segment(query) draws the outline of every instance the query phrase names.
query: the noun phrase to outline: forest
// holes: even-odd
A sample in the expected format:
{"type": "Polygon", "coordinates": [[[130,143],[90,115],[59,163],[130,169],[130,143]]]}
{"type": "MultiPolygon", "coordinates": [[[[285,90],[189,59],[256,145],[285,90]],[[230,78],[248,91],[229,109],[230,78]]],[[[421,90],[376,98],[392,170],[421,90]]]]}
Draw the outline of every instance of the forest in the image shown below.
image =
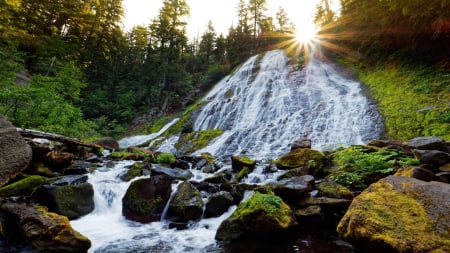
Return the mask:
{"type": "MultiPolygon", "coordinates": [[[[163,0],[163,5],[147,27],[137,26],[129,31],[124,31],[123,26],[124,11],[121,0],[1,0],[0,8],[0,114],[6,115],[15,126],[57,133],[80,138],[91,138],[97,136],[120,136],[135,124],[175,113],[194,102],[217,82],[250,56],[274,48],[293,37],[293,27],[284,9],[280,7],[274,17],[268,15],[265,0],[240,0],[236,8],[237,23],[229,28],[228,34],[218,34],[211,22],[198,38],[188,39],[186,28],[190,9],[185,0],[163,0]]],[[[368,82],[377,83],[369,76],[376,69],[383,75],[397,67],[409,75],[411,70],[418,76],[413,88],[426,97],[439,97],[442,102],[427,119],[432,123],[449,124],[450,120],[449,88],[450,84],[450,1],[442,0],[427,1],[423,0],[403,1],[397,0],[341,0],[338,13],[330,8],[330,0],[323,0],[317,5],[315,23],[320,27],[316,41],[325,53],[348,65],[353,66],[361,74],[359,78],[368,82]]],[[[380,109],[384,115],[391,113],[398,115],[398,109],[390,103],[380,109]]],[[[382,81],[382,87],[372,89],[372,96],[386,97],[376,91],[386,89],[387,82],[382,81]]],[[[436,131],[428,133],[446,136],[450,131],[439,126],[436,131]]],[[[424,126],[417,126],[411,132],[424,133],[424,126]]]]}

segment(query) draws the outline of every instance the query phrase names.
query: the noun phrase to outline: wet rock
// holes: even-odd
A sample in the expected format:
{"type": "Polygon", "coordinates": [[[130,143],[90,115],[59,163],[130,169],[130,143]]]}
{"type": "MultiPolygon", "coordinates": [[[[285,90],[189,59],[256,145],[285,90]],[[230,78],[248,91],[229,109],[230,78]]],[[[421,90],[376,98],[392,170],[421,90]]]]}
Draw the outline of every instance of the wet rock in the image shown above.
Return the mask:
{"type": "Polygon", "coordinates": [[[46,154],[45,160],[45,164],[50,170],[55,171],[60,171],[70,166],[71,166],[74,161],[74,153],[55,151],[57,150],[53,150],[46,154]]]}
{"type": "Polygon", "coordinates": [[[297,149],[303,148],[307,148],[310,149],[311,147],[311,139],[305,138],[301,138],[297,140],[291,145],[291,151],[297,149]]]}
{"type": "Polygon", "coordinates": [[[256,238],[261,239],[273,237],[273,236],[282,231],[297,225],[295,218],[292,211],[288,205],[282,201],[282,199],[272,194],[263,194],[255,191],[254,195],[239,205],[232,215],[221,223],[215,235],[215,239],[221,241],[233,241],[244,238],[256,238]]]}
{"type": "Polygon", "coordinates": [[[173,198],[169,204],[168,214],[168,218],[186,222],[192,220],[199,220],[203,213],[203,201],[199,191],[189,182],[185,181],[178,186],[177,191],[174,195],[173,198]]]}
{"type": "Polygon", "coordinates": [[[90,240],[76,231],[72,228],[67,217],[55,213],[49,212],[46,207],[23,203],[17,203],[7,200],[0,203],[0,212],[4,217],[3,221],[7,221],[6,223],[2,223],[0,227],[2,228],[1,233],[10,241],[27,242],[40,251],[45,252],[78,252],[76,253],[86,252],[91,246],[90,240]]]}
{"type": "Polygon", "coordinates": [[[165,206],[171,194],[171,185],[172,179],[167,176],[159,175],[144,179],[139,179],[131,183],[124,196],[122,199],[122,214],[128,219],[135,221],[146,223],[154,221],[159,221],[165,206]]]}
{"type": "Polygon", "coordinates": [[[319,183],[316,188],[318,189],[318,196],[333,198],[342,199],[353,199],[353,193],[347,188],[333,181],[331,181],[327,180],[319,183]]]}
{"type": "Polygon", "coordinates": [[[450,241],[448,236],[450,232],[450,206],[443,203],[450,203],[450,185],[438,182],[426,182],[412,178],[393,176],[389,176],[371,185],[354,199],[349,209],[338,225],[337,230],[341,237],[354,243],[356,249],[366,252],[392,251],[397,252],[447,252],[450,248],[450,241]]]}
{"type": "Polygon", "coordinates": [[[86,182],[87,178],[86,176],[65,176],[67,177],[62,177],[55,180],[51,180],[37,188],[32,195],[34,199],[43,205],[47,206],[49,210],[65,216],[71,219],[76,219],[93,211],[95,207],[94,200],[94,193],[93,186],[89,183],[86,182]]]}
{"type": "Polygon", "coordinates": [[[152,174],[151,173],[151,169],[152,165],[148,163],[138,162],[137,162],[130,166],[129,166],[127,171],[123,174],[119,176],[121,180],[128,182],[137,177],[148,175],[152,174]]]}
{"type": "Polygon", "coordinates": [[[419,161],[424,164],[428,164],[433,166],[432,167],[437,169],[437,168],[450,162],[450,154],[447,153],[442,151],[436,150],[416,150],[415,149],[414,154],[419,161]]]}
{"type": "Polygon", "coordinates": [[[444,140],[438,137],[434,136],[429,136],[427,137],[419,137],[409,140],[408,139],[407,145],[412,148],[422,150],[434,150],[447,151],[447,146],[444,140]]]}
{"type": "Polygon", "coordinates": [[[448,172],[442,172],[436,173],[436,177],[437,175],[440,179],[441,178],[445,179],[447,183],[450,183],[450,171],[446,171],[448,172]]]}
{"type": "Polygon", "coordinates": [[[85,162],[75,162],[75,163],[70,166],[70,167],[63,170],[63,174],[66,175],[81,175],[89,173],[91,170],[92,169],[96,167],[96,165],[91,164],[93,163],[85,162]]]}
{"type": "Polygon", "coordinates": [[[393,175],[396,176],[400,176],[416,178],[417,179],[428,182],[433,181],[440,181],[440,180],[434,173],[429,170],[420,167],[414,166],[409,166],[411,167],[401,168],[393,175]]]}
{"type": "Polygon", "coordinates": [[[245,168],[244,167],[248,168],[249,171],[253,171],[256,165],[256,161],[253,160],[247,157],[245,157],[231,156],[232,167],[233,171],[238,171],[236,172],[243,171],[241,170],[245,168]]]}
{"type": "Polygon", "coordinates": [[[171,177],[172,179],[176,179],[183,180],[183,181],[188,180],[193,177],[193,174],[189,170],[173,169],[162,166],[157,164],[153,164],[151,171],[153,175],[165,175],[171,177]]]}
{"type": "Polygon", "coordinates": [[[300,224],[304,227],[310,227],[323,226],[326,222],[326,220],[322,212],[322,208],[318,205],[312,205],[305,208],[299,209],[294,211],[294,215],[299,224],[300,224]]]}
{"type": "Polygon", "coordinates": [[[229,208],[229,207],[233,205],[234,200],[232,195],[228,192],[224,191],[220,191],[220,192],[215,193],[210,196],[207,201],[204,214],[204,218],[217,217],[221,215],[226,212],[229,208]]]}
{"type": "Polygon", "coordinates": [[[446,163],[448,164],[445,164],[439,167],[439,171],[444,172],[450,172],[450,163],[446,163]]]}
{"type": "Polygon", "coordinates": [[[0,197],[21,196],[21,195],[26,196],[30,196],[33,191],[38,187],[42,185],[46,180],[47,178],[42,176],[34,175],[32,175],[24,178],[16,182],[7,185],[1,188],[0,189],[0,197]]]}
{"type": "Polygon", "coordinates": [[[274,163],[278,169],[287,170],[302,167],[307,167],[305,166],[311,167],[318,170],[324,166],[325,162],[325,156],[322,152],[314,150],[308,149],[295,149],[275,160],[274,163]]]}
{"type": "Polygon", "coordinates": [[[8,120],[2,115],[0,115],[0,183],[0,187],[4,185],[9,182],[9,180],[15,177],[20,173],[26,169],[30,162],[32,158],[32,151],[30,146],[26,143],[22,137],[16,130],[8,120]]]}
{"type": "Polygon", "coordinates": [[[291,178],[282,180],[275,183],[276,184],[271,184],[273,190],[276,195],[281,197],[286,203],[294,203],[305,197],[307,197],[314,187],[314,177],[309,175],[305,175],[307,176],[295,177],[291,178]]]}
{"type": "Polygon", "coordinates": [[[176,159],[175,162],[171,163],[171,167],[174,168],[178,168],[183,170],[187,170],[190,169],[190,164],[186,161],[180,159],[176,159]]]}

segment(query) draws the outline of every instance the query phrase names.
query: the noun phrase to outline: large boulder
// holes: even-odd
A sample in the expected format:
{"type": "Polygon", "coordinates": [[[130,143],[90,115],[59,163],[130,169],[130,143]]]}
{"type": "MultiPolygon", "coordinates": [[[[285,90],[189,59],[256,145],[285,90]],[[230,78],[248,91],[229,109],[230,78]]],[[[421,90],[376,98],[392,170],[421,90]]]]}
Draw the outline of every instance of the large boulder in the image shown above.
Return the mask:
{"type": "Polygon", "coordinates": [[[150,169],[153,176],[154,175],[164,175],[168,176],[173,179],[184,180],[188,180],[193,177],[193,173],[188,170],[184,170],[175,168],[174,169],[165,167],[161,165],[157,164],[153,164],[150,169]]]}
{"type": "Polygon", "coordinates": [[[310,149],[304,148],[299,149],[295,149],[275,160],[274,163],[278,169],[287,170],[302,167],[310,167],[316,169],[320,169],[324,166],[326,159],[325,155],[322,152],[310,149]]]}
{"type": "Polygon", "coordinates": [[[263,194],[255,191],[254,195],[239,205],[232,215],[221,223],[215,235],[216,240],[223,241],[232,241],[245,238],[257,238],[259,239],[270,238],[287,229],[297,225],[295,218],[291,209],[287,204],[283,202],[281,198],[272,194],[263,194]]]}
{"type": "Polygon", "coordinates": [[[428,136],[424,137],[417,137],[413,139],[411,139],[407,141],[407,145],[411,148],[422,150],[435,150],[448,151],[448,148],[444,140],[438,137],[434,136],[428,136]]]}
{"type": "Polygon", "coordinates": [[[122,214],[128,219],[135,221],[146,223],[160,220],[162,214],[165,206],[169,199],[171,194],[171,183],[172,181],[170,177],[161,175],[159,176],[154,176],[150,178],[140,179],[132,182],[126,192],[122,200],[122,214]]]}
{"type": "Polygon", "coordinates": [[[450,252],[450,204],[450,185],[438,182],[426,182],[407,177],[390,176],[371,185],[358,196],[353,201],[347,212],[338,225],[337,230],[341,237],[350,241],[358,248],[365,252],[439,252],[450,252]]]}
{"type": "Polygon", "coordinates": [[[15,182],[4,186],[0,188],[0,197],[21,196],[29,196],[34,192],[36,188],[40,186],[46,182],[47,178],[42,176],[36,175],[31,175],[15,182]]]}
{"type": "Polygon", "coordinates": [[[6,184],[9,180],[13,178],[26,169],[32,158],[32,151],[30,146],[26,143],[22,137],[16,130],[12,125],[4,116],[0,115],[0,183],[0,187],[6,184]]]}
{"type": "Polygon", "coordinates": [[[240,171],[246,167],[250,171],[251,171],[255,168],[256,164],[256,161],[249,158],[250,157],[245,157],[231,156],[232,167],[233,171],[239,172],[240,171]]]}
{"type": "Polygon", "coordinates": [[[309,192],[313,190],[315,184],[315,180],[313,176],[309,175],[304,175],[306,176],[295,177],[284,179],[271,184],[272,188],[276,195],[281,197],[285,202],[289,204],[297,202],[303,198],[309,196],[309,192]]]}
{"type": "Polygon", "coordinates": [[[50,211],[63,215],[71,219],[76,219],[93,211],[95,207],[94,200],[94,193],[93,186],[87,182],[87,176],[83,175],[72,175],[70,176],[66,176],[53,179],[37,188],[32,195],[39,203],[48,207],[50,211]]]}
{"type": "Polygon", "coordinates": [[[173,219],[177,221],[186,222],[190,220],[199,220],[203,213],[203,201],[200,193],[198,189],[189,182],[185,181],[178,186],[177,191],[174,195],[173,198],[169,204],[168,214],[168,218],[173,219]]]}
{"type": "Polygon", "coordinates": [[[225,191],[221,191],[211,195],[208,199],[207,203],[206,204],[204,214],[204,218],[217,217],[221,215],[226,212],[229,208],[229,207],[233,205],[234,199],[231,193],[225,191]]]}
{"type": "Polygon", "coordinates": [[[10,200],[4,200],[0,205],[0,219],[1,235],[9,241],[16,242],[23,242],[28,243],[42,252],[78,252],[76,253],[86,252],[91,246],[90,240],[72,228],[67,217],[55,213],[49,212],[46,207],[34,205],[34,204],[21,203],[10,200]]]}

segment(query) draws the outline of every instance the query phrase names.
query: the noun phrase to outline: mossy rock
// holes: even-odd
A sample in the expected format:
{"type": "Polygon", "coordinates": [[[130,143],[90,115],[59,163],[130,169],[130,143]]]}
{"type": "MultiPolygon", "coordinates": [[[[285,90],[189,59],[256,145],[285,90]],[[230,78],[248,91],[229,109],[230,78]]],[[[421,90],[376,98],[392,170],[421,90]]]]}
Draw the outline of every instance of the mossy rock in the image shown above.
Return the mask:
{"type": "Polygon", "coordinates": [[[199,220],[203,213],[203,201],[200,192],[189,182],[185,181],[178,186],[177,191],[173,197],[169,205],[168,214],[168,218],[173,218],[179,221],[185,222],[191,220],[199,220]]]}
{"type": "Polygon", "coordinates": [[[233,241],[245,237],[254,237],[259,239],[272,237],[278,233],[297,224],[291,208],[285,203],[284,203],[280,197],[276,196],[272,193],[266,194],[255,192],[254,195],[242,203],[238,207],[229,218],[223,221],[220,225],[215,236],[216,240],[223,241],[233,241]]]}
{"type": "Polygon", "coordinates": [[[239,182],[250,173],[250,169],[248,167],[244,167],[244,169],[243,167],[241,171],[238,171],[240,172],[236,175],[235,180],[237,182],[239,182]]]}
{"type": "Polygon", "coordinates": [[[149,175],[151,174],[150,169],[151,171],[151,164],[144,163],[140,162],[136,162],[130,167],[128,169],[124,174],[120,175],[120,179],[127,182],[130,181],[135,178],[140,176],[149,175]]]}
{"type": "Polygon", "coordinates": [[[246,167],[250,170],[248,171],[253,171],[256,165],[256,161],[251,159],[251,158],[244,156],[245,157],[231,156],[232,168],[233,170],[238,172],[242,171],[243,168],[246,167]]]}
{"type": "Polygon", "coordinates": [[[450,206],[442,203],[450,203],[450,185],[444,183],[434,182],[430,183],[407,177],[390,176],[371,185],[358,196],[353,201],[347,212],[338,225],[337,230],[341,237],[353,243],[357,249],[366,252],[374,252],[370,250],[375,248],[379,251],[410,252],[448,252],[450,248],[450,206]]]}
{"type": "Polygon", "coordinates": [[[301,167],[310,167],[316,170],[320,170],[324,165],[326,161],[326,157],[322,152],[310,149],[295,149],[275,160],[274,163],[278,169],[284,170],[288,170],[301,167]]]}
{"type": "Polygon", "coordinates": [[[319,192],[319,196],[342,199],[352,199],[353,197],[353,193],[347,188],[333,181],[325,181],[320,183],[316,186],[319,192]]]}
{"type": "Polygon", "coordinates": [[[30,196],[34,190],[45,182],[47,178],[42,176],[34,175],[25,178],[21,180],[7,185],[1,188],[0,189],[0,197],[17,196],[23,195],[26,196],[30,196]]]}
{"type": "Polygon", "coordinates": [[[208,130],[204,130],[196,131],[188,133],[185,133],[180,136],[179,141],[175,144],[175,148],[176,148],[183,154],[189,154],[194,152],[202,148],[207,146],[210,141],[219,136],[224,132],[220,129],[210,129],[208,130]]]}
{"type": "Polygon", "coordinates": [[[109,155],[109,158],[113,160],[144,160],[146,156],[146,154],[142,153],[137,153],[126,151],[115,151],[109,155]]]}

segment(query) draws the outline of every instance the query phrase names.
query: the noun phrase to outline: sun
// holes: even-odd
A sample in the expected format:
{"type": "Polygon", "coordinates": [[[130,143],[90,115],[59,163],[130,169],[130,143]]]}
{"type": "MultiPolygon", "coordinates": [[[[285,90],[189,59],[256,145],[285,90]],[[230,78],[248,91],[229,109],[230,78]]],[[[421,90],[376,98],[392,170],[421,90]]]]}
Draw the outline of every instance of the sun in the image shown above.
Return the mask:
{"type": "Polygon", "coordinates": [[[297,25],[296,30],[295,37],[298,43],[308,44],[312,42],[316,36],[317,32],[317,29],[314,24],[300,24],[302,25],[297,25]]]}

